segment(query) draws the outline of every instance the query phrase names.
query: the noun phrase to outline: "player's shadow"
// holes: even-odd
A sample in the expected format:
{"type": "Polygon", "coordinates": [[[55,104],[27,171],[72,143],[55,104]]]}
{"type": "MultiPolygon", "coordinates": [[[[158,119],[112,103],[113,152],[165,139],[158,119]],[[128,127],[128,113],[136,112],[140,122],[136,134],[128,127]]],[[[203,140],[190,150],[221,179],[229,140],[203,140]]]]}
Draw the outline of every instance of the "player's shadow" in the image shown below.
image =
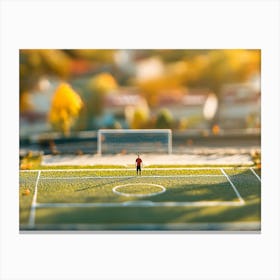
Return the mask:
{"type": "Polygon", "coordinates": [[[94,188],[100,187],[101,186],[105,186],[110,184],[124,182],[124,181],[128,181],[135,178],[136,177],[132,176],[130,177],[117,179],[111,180],[105,183],[103,182],[99,184],[92,186],[90,186],[83,188],[75,190],[75,192],[78,192],[88,190],[94,188]]]}

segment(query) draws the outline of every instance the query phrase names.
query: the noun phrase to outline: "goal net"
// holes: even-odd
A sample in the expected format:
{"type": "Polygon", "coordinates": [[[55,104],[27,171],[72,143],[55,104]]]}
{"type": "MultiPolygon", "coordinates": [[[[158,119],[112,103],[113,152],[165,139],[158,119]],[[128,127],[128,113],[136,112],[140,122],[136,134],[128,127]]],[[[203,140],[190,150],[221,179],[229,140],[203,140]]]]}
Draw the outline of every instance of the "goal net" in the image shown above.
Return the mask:
{"type": "Polygon", "coordinates": [[[163,153],[172,154],[172,133],[170,129],[100,129],[98,132],[98,138],[97,149],[99,154],[117,154],[121,153],[125,154],[136,153],[163,153]]]}

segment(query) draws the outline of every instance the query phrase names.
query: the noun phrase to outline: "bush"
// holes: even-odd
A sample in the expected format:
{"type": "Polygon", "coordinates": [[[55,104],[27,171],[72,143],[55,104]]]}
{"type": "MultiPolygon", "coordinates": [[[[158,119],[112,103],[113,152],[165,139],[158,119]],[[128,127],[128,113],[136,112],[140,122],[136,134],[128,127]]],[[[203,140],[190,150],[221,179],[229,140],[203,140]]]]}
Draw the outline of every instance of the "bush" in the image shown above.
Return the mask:
{"type": "Polygon", "coordinates": [[[173,127],[174,120],[172,115],[170,111],[167,109],[161,109],[158,113],[156,123],[156,128],[162,129],[171,128],[173,127]]]}

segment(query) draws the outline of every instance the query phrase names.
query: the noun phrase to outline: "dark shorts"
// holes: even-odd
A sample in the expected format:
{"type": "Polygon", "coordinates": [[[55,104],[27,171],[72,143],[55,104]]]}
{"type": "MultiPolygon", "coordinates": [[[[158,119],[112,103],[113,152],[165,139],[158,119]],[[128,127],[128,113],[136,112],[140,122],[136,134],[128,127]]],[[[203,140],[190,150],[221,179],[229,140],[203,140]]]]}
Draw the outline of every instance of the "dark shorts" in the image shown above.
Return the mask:
{"type": "Polygon", "coordinates": [[[136,168],[137,172],[138,170],[141,171],[141,166],[137,166],[136,168]]]}

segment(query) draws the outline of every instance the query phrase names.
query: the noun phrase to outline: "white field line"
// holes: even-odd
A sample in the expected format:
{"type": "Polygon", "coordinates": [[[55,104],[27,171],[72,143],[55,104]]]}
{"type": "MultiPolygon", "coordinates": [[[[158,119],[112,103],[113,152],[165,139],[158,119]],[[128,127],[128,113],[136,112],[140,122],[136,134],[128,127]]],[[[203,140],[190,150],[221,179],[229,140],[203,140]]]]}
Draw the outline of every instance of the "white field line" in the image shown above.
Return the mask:
{"type": "Polygon", "coordinates": [[[32,227],[33,228],[35,224],[35,220],[36,206],[37,194],[38,184],[40,176],[41,171],[39,169],[38,173],[35,186],[33,198],[31,206],[30,214],[29,219],[29,227],[32,227]]]}
{"type": "MultiPolygon", "coordinates": [[[[137,170],[134,168],[99,168],[97,169],[93,168],[91,169],[43,169],[40,171],[47,172],[69,172],[94,171],[122,171],[137,170]]],[[[219,170],[222,168],[218,167],[193,167],[187,168],[189,167],[185,167],[179,168],[181,167],[167,168],[152,168],[146,167],[146,169],[143,168],[142,170],[146,171],[150,170],[154,171],[163,170],[219,170]]],[[[243,166],[239,167],[223,167],[223,169],[238,169],[242,170],[245,169],[249,169],[249,166],[243,166]]],[[[35,172],[39,170],[37,170],[20,170],[20,172],[35,172]]]]}
{"type": "Polygon", "coordinates": [[[211,174],[209,175],[205,174],[189,175],[179,175],[173,174],[175,175],[162,175],[164,176],[159,175],[139,176],[95,176],[84,176],[60,177],[41,177],[41,180],[71,180],[76,179],[80,180],[85,179],[109,179],[128,178],[174,178],[174,179],[178,178],[197,177],[224,177],[224,175],[215,175],[211,174]]]}
{"type": "Polygon", "coordinates": [[[161,185],[155,184],[145,183],[132,183],[128,184],[120,185],[114,187],[112,190],[115,194],[128,197],[146,197],[155,196],[160,194],[166,192],[166,188],[161,185]],[[137,185],[142,185],[144,184],[146,187],[146,185],[159,187],[161,189],[160,191],[146,194],[136,194],[124,193],[120,191],[116,190],[126,186],[137,185]]]}
{"type": "Polygon", "coordinates": [[[251,169],[250,167],[250,169],[252,172],[257,178],[261,183],[261,178],[259,176],[252,167],[251,169]]]}
{"type": "Polygon", "coordinates": [[[142,201],[131,201],[127,202],[118,202],[96,203],[37,203],[36,208],[81,208],[104,207],[181,207],[203,207],[208,206],[206,207],[213,206],[240,206],[244,204],[243,202],[239,201],[206,201],[184,202],[162,202],[142,201]]]}
{"type": "Polygon", "coordinates": [[[222,167],[221,170],[221,171],[227,179],[232,187],[237,196],[238,197],[241,204],[245,204],[245,203],[244,199],[243,199],[235,186],[223,169],[222,167]]]}

